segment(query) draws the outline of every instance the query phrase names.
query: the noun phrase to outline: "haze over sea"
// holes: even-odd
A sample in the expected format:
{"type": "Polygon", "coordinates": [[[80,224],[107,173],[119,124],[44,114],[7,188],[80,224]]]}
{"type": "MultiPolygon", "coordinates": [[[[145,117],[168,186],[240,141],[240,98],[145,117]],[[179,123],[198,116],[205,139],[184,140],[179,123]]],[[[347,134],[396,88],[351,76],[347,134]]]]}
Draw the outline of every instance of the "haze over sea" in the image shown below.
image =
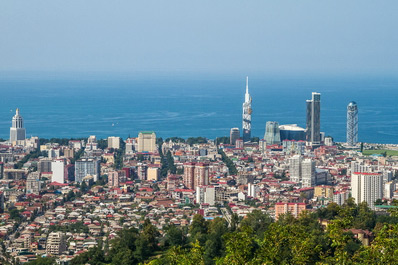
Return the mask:
{"type": "MultiPolygon", "coordinates": [[[[227,136],[231,127],[241,127],[241,115],[245,89],[245,75],[225,75],[221,76],[201,75],[142,75],[112,74],[102,75],[96,74],[88,75],[70,74],[66,75],[2,74],[0,78],[0,138],[8,139],[11,120],[18,106],[24,119],[27,136],[38,136],[43,138],[86,137],[93,134],[102,139],[108,136],[135,137],[141,130],[154,130],[158,137],[165,138],[175,136],[183,137],[202,136],[212,139],[219,136],[227,136]]],[[[346,127],[346,106],[351,101],[356,101],[359,109],[359,140],[363,142],[382,143],[398,143],[398,78],[361,76],[307,77],[252,75],[249,79],[249,90],[253,99],[252,135],[263,138],[266,121],[277,121],[281,124],[295,123],[305,128],[305,100],[311,98],[311,91],[321,92],[321,130],[338,141],[345,141],[346,127]]]]}

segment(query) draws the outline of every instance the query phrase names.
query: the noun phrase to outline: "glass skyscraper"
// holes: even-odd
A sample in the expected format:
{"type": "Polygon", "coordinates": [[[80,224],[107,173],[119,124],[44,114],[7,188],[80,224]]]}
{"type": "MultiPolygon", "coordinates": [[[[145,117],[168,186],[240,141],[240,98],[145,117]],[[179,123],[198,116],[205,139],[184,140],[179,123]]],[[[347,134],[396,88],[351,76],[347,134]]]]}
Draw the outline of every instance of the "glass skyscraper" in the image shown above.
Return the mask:
{"type": "Polygon", "coordinates": [[[306,113],[306,140],[312,144],[310,145],[320,145],[321,140],[320,127],[320,96],[321,94],[316,92],[312,92],[312,99],[306,101],[307,108],[306,113]]]}
{"type": "Polygon", "coordinates": [[[281,142],[280,131],[279,127],[279,123],[275,121],[268,121],[266,124],[266,131],[264,137],[265,141],[266,139],[267,144],[271,145],[276,144],[280,144],[281,142]]]}
{"type": "Polygon", "coordinates": [[[353,101],[348,104],[347,109],[347,143],[348,145],[353,146],[357,144],[358,140],[358,108],[356,102],[353,101]]]}

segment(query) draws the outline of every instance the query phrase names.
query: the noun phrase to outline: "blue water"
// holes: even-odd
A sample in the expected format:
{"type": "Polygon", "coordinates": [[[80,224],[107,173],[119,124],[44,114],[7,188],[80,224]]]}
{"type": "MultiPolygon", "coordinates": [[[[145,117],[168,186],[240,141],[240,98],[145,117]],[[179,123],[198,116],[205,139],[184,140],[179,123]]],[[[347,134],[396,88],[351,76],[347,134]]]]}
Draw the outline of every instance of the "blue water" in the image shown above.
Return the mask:
{"type": "MultiPolygon", "coordinates": [[[[111,136],[136,136],[140,130],[153,130],[161,137],[178,136],[182,137],[201,136],[211,138],[228,135],[231,127],[241,127],[241,111],[245,88],[245,76],[169,76],[119,76],[115,75],[81,76],[12,75],[2,74],[0,78],[0,137],[8,139],[11,120],[18,106],[24,119],[28,136],[50,137],[86,137],[93,134],[100,138],[111,136]]],[[[321,130],[338,141],[345,141],[346,125],[346,106],[351,101],[356,101],[359,109],[359,140],[365,142],[390,143],[398,143],[398,78],[376,77],[277,77],[251,76],[249,80],[250,93],[253,99],[252,135],[263,138],[266,121],[277,121],[281,124],[296,123],[300,126],[305,127],[305,100],[310,99],[312,91],[321,92],[321,130]]]]}

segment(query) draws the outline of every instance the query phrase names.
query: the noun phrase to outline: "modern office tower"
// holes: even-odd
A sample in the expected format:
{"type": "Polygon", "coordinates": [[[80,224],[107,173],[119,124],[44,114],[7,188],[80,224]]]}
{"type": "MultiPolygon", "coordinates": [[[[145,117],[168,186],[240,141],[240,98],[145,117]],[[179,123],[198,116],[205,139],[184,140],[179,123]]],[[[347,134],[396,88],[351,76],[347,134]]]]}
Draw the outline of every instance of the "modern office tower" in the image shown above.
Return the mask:
{"type": "Polygon", "coordinates": [[[26,181],[26,194],[34,194],[38,195],[40,192],[41,185],[40,180],[40,173],[38,172],[33,172],[29,174],[26,181]]]}
{"type": "Polygon", "coordinates": [[[120,137],[116,137],[112,136],[113,137],[108,137],[107,141],[108,143],[108,148],[119,149],[120,147],[120,137]]]}
{"type": "Polygon", "coordinates": [[[358,140],[358,108],[356,102],[353,101],[348,104],[347,109],[347,143],[348,145],[353,146],[357,144],[358,140]]]}
{"type": "Polygon", "coordinates": [[[365,172],[354,172],[351,177],[351,190],[352,196],[357,204],[362,202],[366,202],[370,208],[374,209],[374,204],[377,199],[383,199],[383,176],[381,173],[365,172]]]}
{"type": "Polygon", "coordinates": [[[194,189],[194,183],[195,167],[195,163],[191,162],[187,162],[189,163],[184,163],[184,171],[183,182],[185,187],[189,189],[194,189]]]}
{"type": "Polygon", "coordinates": [[[4,175],[4,163],[2,162],[0,162],[0,179],[3,179],[4,175]]]}
{"type": "Polygon", "coordinates": [[[281,143],[280,131],[279,127],[279,123],[274,121],[268,121],[266,124],[266,128],[264,138],[268,145],[279,144],[281,143]]]}
{"type": "Polygon", "coordinates": [[[82,158],[84,159],[77,160],[75,163],[75,181],[81,183],[84,177],[88,175],[92,175],[94,177],[94,181],[96,181],[100,175],[100,162],[98,159],[94,158],[82,158]]]}
{"type": "Polygon", "coordinates": [[[301,164],[301,174],[302,187],[311,187],[316,185],[316,178],[315,161],[314,161],[310,159],[305,159],[301,164]]]}
{"type": "Polygon", "coordinates": [[[156,140],[156,136],[155,132],[151,131],[143,131],[145,132],[140,132],[138,136],[138,152],[151,152],[156,153],[157,151],[156,140]]]}
{"type": "Polygon", "coordinates": [[[24,127],[23,129],[23,119],[20,115],[18,107],[16,110],[16,114],[12,119],[12,126],[10,129],[10,142],[13,143],[21,140],[25,140],[26,138],[26,131],[24,127]]]}
{"type": "Polygon", "coordinates": [[[301,178],[301,166],[302,158],[300,155],[296,155],[289,159],[289,168],[290,180],[293,182],[299,183],[301,178]]]}
{"type": "Polygon", "coordinates": [[[119,173],[116,171],[110,171],[112,172],[108,172],[108,186],[111,187],[119,187],[119,173]]]}
{"type": "Polygon", "coordinates": [[[307,108],[306,115],[306,138],[307,142],[310,142],[312,146],[320,145],[321,140],[320,127],[320,93],[312,92],[312,99],[306,101],[307,108]]]}
{"type": "Polygon", "coordinates": [[[38,163],[38,170],[40,173],[47,172],[52,172],[52,167],[51,169],[52,164],[52,160],[47,158],[42,158],[44,159],[40,159],[38,163]]]}
{"type": "Polygon", "coordinates": [[[67,246],[64,233],[60,232],[51,232],[48,236],[46,244],[46,251],[47,255],[59,255],[66,251],[67,247],[67,246]]]}
{"type": "Polygon", "coordinates": [[[246,142],[250,141],[251,137],[251,121],[252,109],[251,105],[252,103],[252,99],[249,93],[248,86],[248,77],[246,77],[246,87],[245,100],[243,104],[243,114],[242,118],[243,118],[242,124],[243,130],[243,141],[246,142]]]}
{"type": "Polygon", "coordinates": [[[305,129],[298,126],[296,125],[298,124],[289,124],[287,125],[281,125],[279,126],[280,136],[281,141],[287,140],[304,141],[306,140],[306,131],[305,129]]]}
{"type": "Polygon", "coordinates": [[[198,187],[199,186],[204,186],[208,185],[209,181],[209,165],[205,163],[198,163],[195,165],[194,184],[194,188],[198,187]]]}
{"type": "Polygon", "coordinates": [[[52,160],[51,166],[52,172],[52,176],[51,181],[53,182],[64,183],[65,181],[65,163],[63,159],[58,159],[53,161],[52,160]]]}
{"type": "Polygon", "coordinates": [[[231,145],[235,145],[236,141],[236,140],[240,138],[240,133],[239,128],[231,128],[230,133],[230,143],[231,145]]]}

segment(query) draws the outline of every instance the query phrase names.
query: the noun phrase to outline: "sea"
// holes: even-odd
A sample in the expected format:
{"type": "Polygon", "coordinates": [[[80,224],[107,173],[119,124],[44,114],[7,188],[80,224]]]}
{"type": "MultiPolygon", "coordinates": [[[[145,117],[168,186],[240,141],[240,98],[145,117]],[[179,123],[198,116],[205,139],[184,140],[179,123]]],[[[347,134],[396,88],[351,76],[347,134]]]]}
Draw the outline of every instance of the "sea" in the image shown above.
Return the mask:
{"type": "MultiPolygon", "coordinates": [[[[148,74],[144,75],[132,74],[44,74],[2,73],[0,77],[0,138],[9,139],[9,128],[17,107],[24,119],[27,136],[38,136],[42,138],[77,138],[95,135],[99,138],[105,138],[109,136],[134,137],[141,131],[155,131],[158,137],[166,138],[176,136],[184,138],[201,136],[211,139],[221,136],[228,136],[231,127],[242,128],[242,104],[244,100],[246,76],[242,74],[229,75],[183,74],[148,74]]],[[[306,100],[311,98],[311,92],[321,92],[321,131],[340,142],[346,141],[346,109],[349,102],[356,101],[359,111],[359,141],[371,143],[385,143],[398,144],[398,77],[374,76],[313,76],[261,75],[249,76],[249,91],[252,97],[252,136],[264,138],[266,121],[276,121],[280,124],[296,124],[305,128],[306,110],[306,100]]]]}

